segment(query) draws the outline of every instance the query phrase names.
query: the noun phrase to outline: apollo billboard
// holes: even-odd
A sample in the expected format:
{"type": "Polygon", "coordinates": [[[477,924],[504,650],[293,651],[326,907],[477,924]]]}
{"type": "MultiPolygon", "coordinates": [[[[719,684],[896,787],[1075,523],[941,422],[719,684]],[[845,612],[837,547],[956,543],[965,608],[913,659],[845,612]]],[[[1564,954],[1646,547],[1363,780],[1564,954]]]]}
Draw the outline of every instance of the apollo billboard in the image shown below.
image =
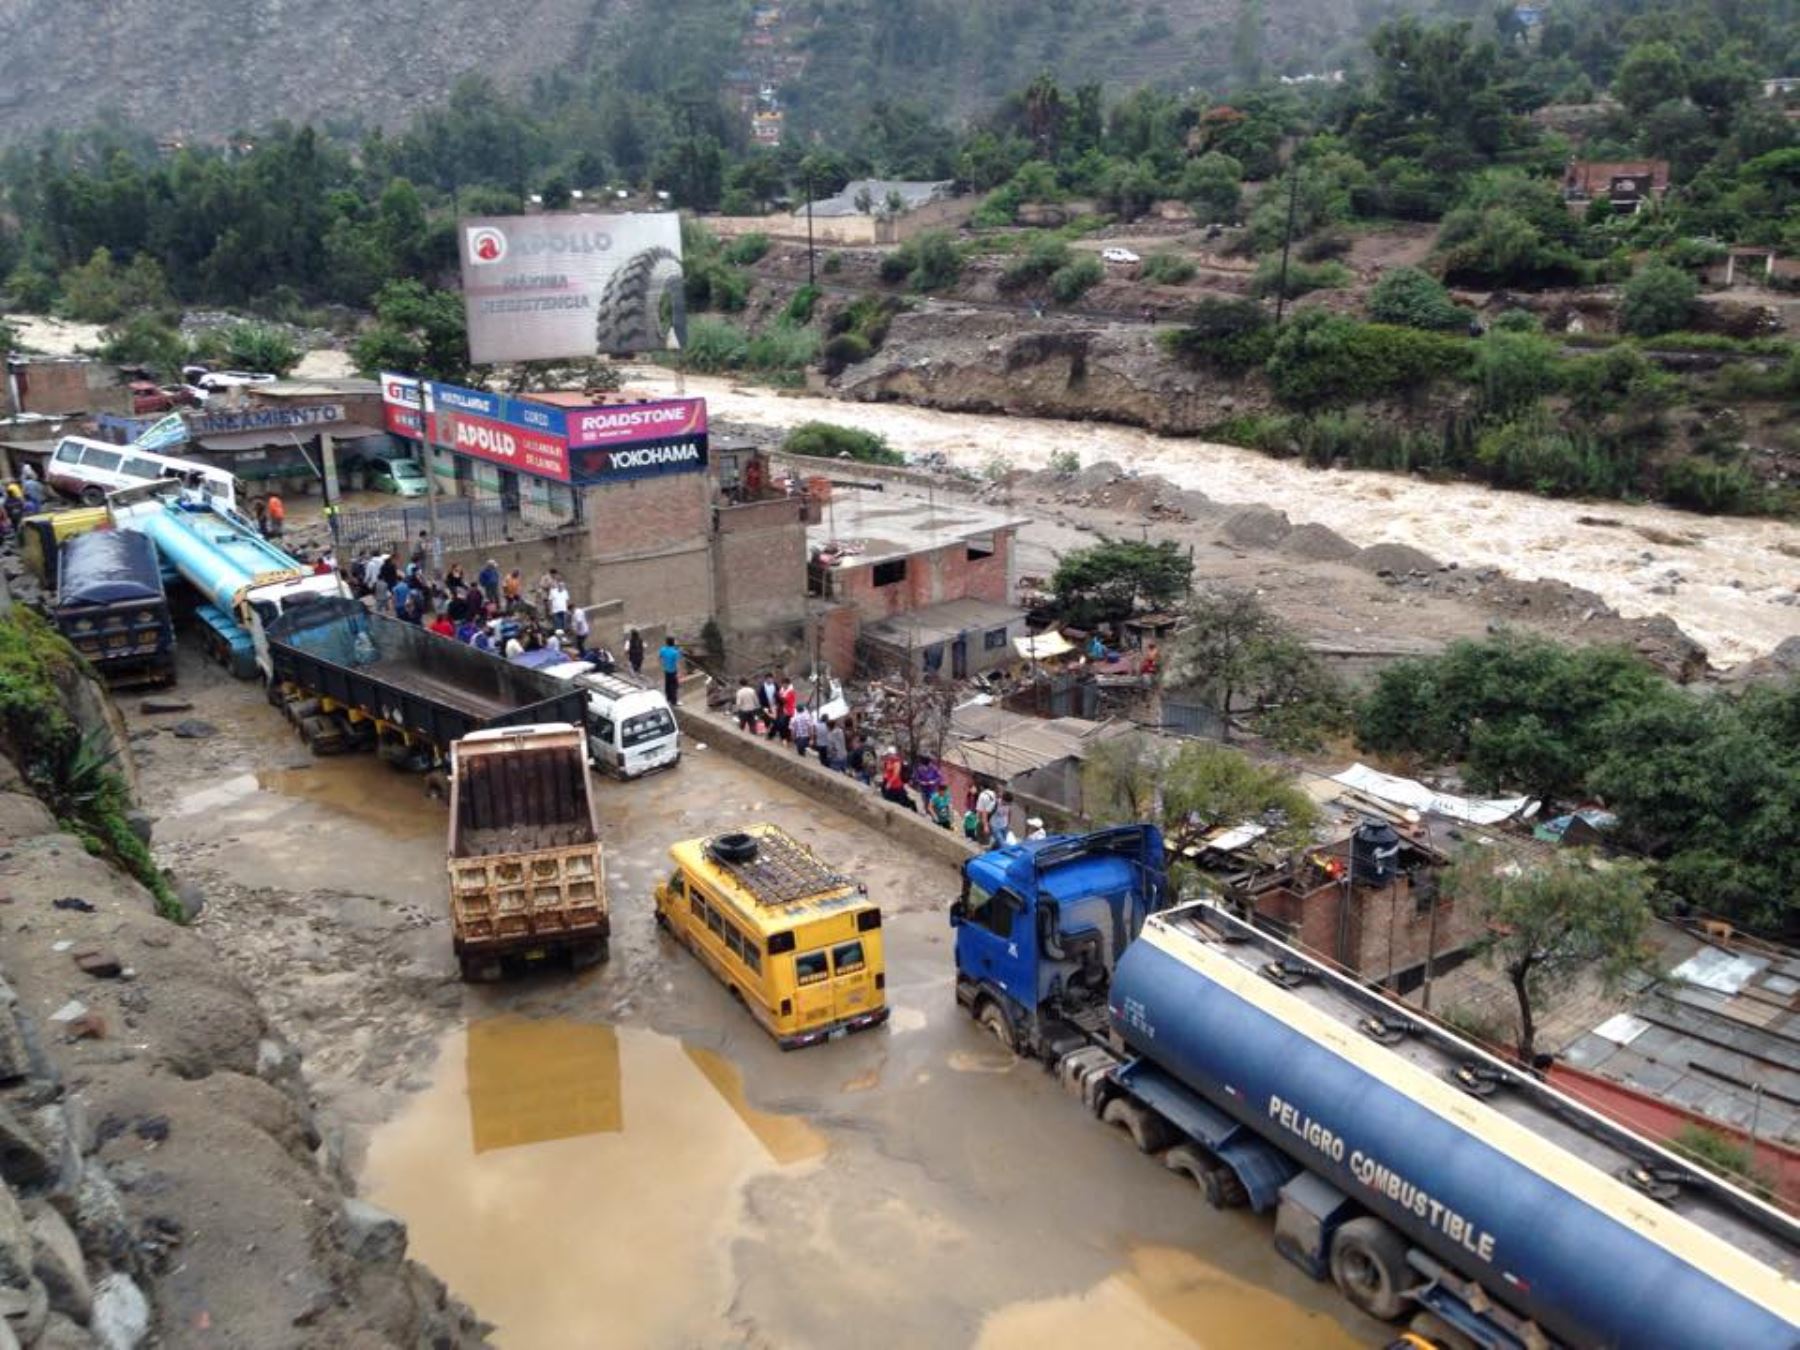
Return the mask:
{"type": "Polygon", "coordinates": [[[562,482],[570,481],[565,417],[561,410],[490,392],[427,381],[423,383],[423,410],[426,436],[432,445],[521,473],[562,482]]]}
{"type": "Polygon", "coordinates": [[[632,354],[678,347],[686,337],[679,215],[667,212],[618,215],[551,213],[532,216],[467,218],[459,222],[459,247],[471,361],[477,364],[583,358],[604,354],[632,354]]]}

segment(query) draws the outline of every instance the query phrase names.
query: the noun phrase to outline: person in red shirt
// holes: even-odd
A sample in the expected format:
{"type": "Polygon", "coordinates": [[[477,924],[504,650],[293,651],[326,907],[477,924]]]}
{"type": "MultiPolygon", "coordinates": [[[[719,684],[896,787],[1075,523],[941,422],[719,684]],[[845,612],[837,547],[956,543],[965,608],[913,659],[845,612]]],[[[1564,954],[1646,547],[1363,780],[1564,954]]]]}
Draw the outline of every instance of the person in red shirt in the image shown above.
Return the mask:
{"type": "Polygon", "coordinates": [[[434,615],[429,625],[431,631],[446,637],[455,637],[455,626],[446,613],[440,611],[434,615]]]}

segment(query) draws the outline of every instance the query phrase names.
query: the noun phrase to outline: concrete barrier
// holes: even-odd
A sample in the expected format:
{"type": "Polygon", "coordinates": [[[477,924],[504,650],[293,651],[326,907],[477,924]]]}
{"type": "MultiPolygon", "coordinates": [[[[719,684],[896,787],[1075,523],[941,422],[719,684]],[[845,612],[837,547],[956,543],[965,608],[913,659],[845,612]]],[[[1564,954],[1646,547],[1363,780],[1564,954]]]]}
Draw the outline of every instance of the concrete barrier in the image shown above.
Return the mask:
{"type": "MultiPolygon", "coordinates": [[[[948,831],[930,822],[924,815],[907,811],[888,802],[854,778],[825,768],[814,756],[800,757],[790,746],[742,733],[732,719],[684,703],[675,710],[684,737],[705,743],[709,753],[721,753],[824,804],[887,832],[904,846],[914,848],[956,866],[980,851],[957,831],[948,831]]],[[[954,896],[946,895],[943,902],[946,909],[954,896]]]]}

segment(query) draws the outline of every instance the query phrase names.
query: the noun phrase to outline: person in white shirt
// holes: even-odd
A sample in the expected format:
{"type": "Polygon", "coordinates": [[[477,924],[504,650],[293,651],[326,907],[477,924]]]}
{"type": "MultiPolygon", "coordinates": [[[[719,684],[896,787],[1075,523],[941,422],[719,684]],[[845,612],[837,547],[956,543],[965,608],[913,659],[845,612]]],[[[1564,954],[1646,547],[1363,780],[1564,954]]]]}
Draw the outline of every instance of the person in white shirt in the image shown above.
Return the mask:
{"type": "Polygon", "coordinates": [[[1028,832],[1026,836],[1027,841],[1047,839],[1047,833],[1044,822],[1040,818],[1032,817],[1027,820],[1028,832]]]}
{"type": "Polygon", "coordinates": [[[569,590],[558,576],[548,591],[548,606],[552,623],[555,628],[562,629],[567,628],[568,614],[571,602],[569,590]]]}
{"type": "Polygon", "coordinates": [[[757,716],[758,706],[757,694],[747,678],[742,678],[735,695],[734,708],[740,731],[751,731],[757,716]]]}
{"type": "Polygon", "coordinates": [[[998,803],[997,796],[991,787],[984,786],[978,795],[975,806],[976,813],[979,821],[979,837],[985,841],[994,838],[993,815],[998,803]]]}
{"type": "Polygon", "coordinates": [[[516,632],[506,643],[504,649],[504,654],[507,659],[515,658],[523,653],[525,647],[516,632]]]}

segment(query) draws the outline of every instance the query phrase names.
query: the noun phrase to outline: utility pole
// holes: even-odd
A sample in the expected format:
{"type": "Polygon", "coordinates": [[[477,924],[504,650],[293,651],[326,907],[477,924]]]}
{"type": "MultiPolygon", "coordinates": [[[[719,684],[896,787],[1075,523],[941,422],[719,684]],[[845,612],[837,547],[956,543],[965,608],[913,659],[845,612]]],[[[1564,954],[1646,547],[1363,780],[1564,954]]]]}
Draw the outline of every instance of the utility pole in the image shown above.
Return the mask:
{"type": "Polygon", "coordinates": [[[814,195],[812,174],[807,170],[805,177],[808,255],[808,287],[816,285],[815,252],[813,221],[813,199],[814,195]]]}
{"type": "Polygon", "coordinates": [[[430,431],[433,411],[427,381],[421,377],[418,381],[420,396],[420,445],[422,466],[425,470],[427,486],[427,514],[431,545],[430,554],[434,566],[440,569],[443,552],[442,538],[439,529],[437,494],[436,450],[432,444],[430,431]]]}
{"type": "Polygon", "coordinates": [[[1290,251],[1297,210],[1298,162],[1290,164],[1290,196],[1285,226],[1280,268],[1275,323],[1278,328],[1281,324],[1285,307],[1290,251]]]}
{"type": "Polygon", "coordinates": [[[1424,1011],[1429,1012],[1431,1008],[1431,997],[1435,958],[1439,896],[1434,878],[1432,884],[1434,888],[1430,898],[1431,908],[1428,925],[1427,948],[1422,996],[1422,1006],[1424,1011]]]}

